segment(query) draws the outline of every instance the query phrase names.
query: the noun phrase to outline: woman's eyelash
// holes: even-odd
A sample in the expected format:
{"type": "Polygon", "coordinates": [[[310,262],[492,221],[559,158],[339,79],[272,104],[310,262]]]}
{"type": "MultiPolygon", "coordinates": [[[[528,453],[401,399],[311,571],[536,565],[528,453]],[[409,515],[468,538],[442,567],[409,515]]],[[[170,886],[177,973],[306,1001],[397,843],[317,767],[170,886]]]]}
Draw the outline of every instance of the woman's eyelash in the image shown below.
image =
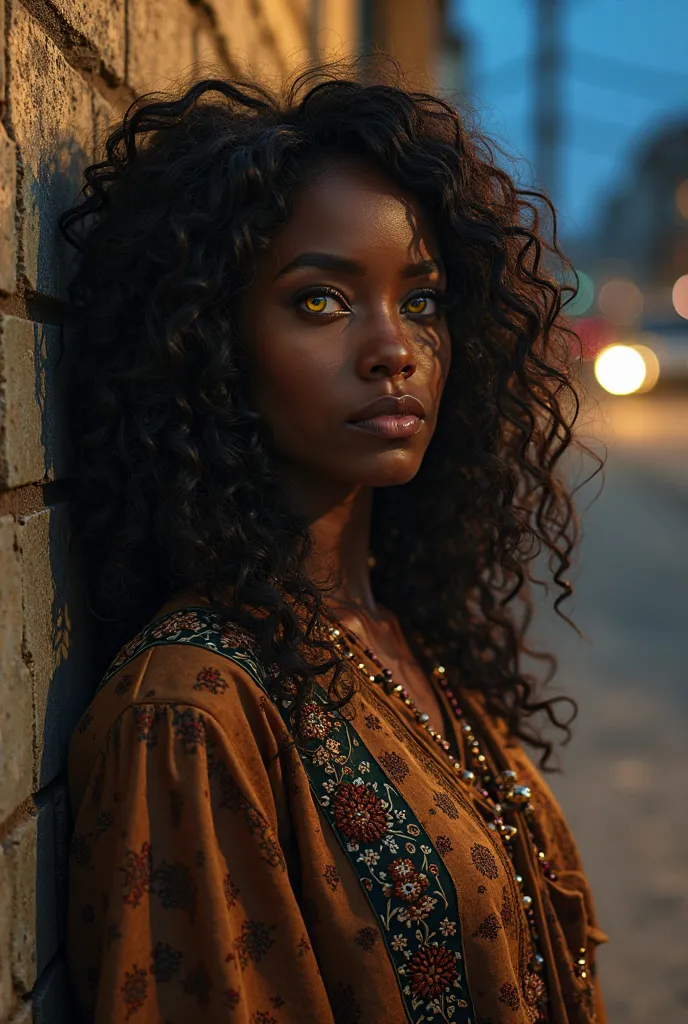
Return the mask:
{"type": "Polygon", "coordinates": [[[341,293],[330,286],[314,286],[302,290],[294,296],[294,302],[298,304],[308,298],[312,297],[325,296],[332,297],[338,300],[345,308],[349,308],[347,301],[341,293]]]}

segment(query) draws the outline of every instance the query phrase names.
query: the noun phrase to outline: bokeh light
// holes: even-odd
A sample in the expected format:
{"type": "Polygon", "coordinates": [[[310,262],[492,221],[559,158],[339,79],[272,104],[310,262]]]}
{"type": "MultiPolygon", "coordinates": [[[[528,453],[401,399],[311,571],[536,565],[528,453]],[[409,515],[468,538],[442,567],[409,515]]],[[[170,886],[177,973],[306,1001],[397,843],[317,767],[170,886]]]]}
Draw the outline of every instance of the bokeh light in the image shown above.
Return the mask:
{"type": "Polygon", "coordinates": [[[660,364],[657,355],[653,349],[647,345],[641,344],[633,344],[632,348],[639,353],[645,364],[645,376],[640,386],[637,390],[642,393],[646,393],[652,390],[658,382],[660,374],[660,364]]]}
{"type": "Polygon", "coordinates": [[[688,319],[688,273],[678,278],[673,287],[672,292],[672,302],[677,313],[683,318],[688,319]]]}
{"type": "Polygon", "coordinates": [[[626,395],[638,391],[644,383],[647,373],[647,368],[641,353],[629,345],[616,344],[606,347],[597,357],[594,366],[595,377],[601,386],[609,393],[615,395],[626,395]]]}
{"type": "Polygon", "coordinates": [[[675,195],[675,199],[677,211],[683,219],[688,220],[688,179],[684,179],[677,187],[675,195]]]}
{"type": "Polygon", "coordinates": [[[640,316],[643,310],[643,297],[641,291],[633,281],[623,278],[615,278],[606,282],[599,291],[598,302],[600,310],[605,317],[613,323],[620,326],[633,324],[640,316]]]}
{"type": "MultiPolygon", "coordinates": [[[[577,271],[578,277],[578,290],[576,296],[568,302],[564,308],[565,313],[572,316],[581,316],[589,311],[594,301],[595,293],[595,287],[593,281],[587,274],[582,271],[577,271]]],[[[575,280],[572,276],[567,282],[575,286],[575,280]]]]}

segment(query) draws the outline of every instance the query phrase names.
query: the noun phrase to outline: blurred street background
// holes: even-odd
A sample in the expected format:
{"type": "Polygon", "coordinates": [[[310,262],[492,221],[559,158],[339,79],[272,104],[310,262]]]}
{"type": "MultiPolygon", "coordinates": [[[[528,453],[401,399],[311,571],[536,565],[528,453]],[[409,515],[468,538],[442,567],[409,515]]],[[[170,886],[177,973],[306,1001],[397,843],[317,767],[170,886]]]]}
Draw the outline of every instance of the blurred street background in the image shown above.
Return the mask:
{"type": "MultiPolygon", "coordinates": [[[[583,635],[581,639],[542,604],[534,631],[541,645],[557,652],[560,666],[553,687],[574,697],[581,707],[573,739],[562,758],[564,773],[551,779],[577,836],[596,896],[600,923],[611,941],[600,953],[600,966],[611,1024],[688,1023],[688,805],[683,796],[688,779],[688,233],[688,4],[683,0],[492,0],[454,0],[448,20],[460,43],[463,97],[483,128],[517,158],[511,168],[523,183],[545,186],[559,210],[561,244],[579,274],[580,292],[569,309],[584,346],[580,368],[588,393],[581,417],[581,438],[606,460],[604,472],[577,493],[584,537],[574,571],[575,597],[568,607],[583,635]]],[[[570,460],[571,479],[584,478],[586,462],[570,460]]]]}

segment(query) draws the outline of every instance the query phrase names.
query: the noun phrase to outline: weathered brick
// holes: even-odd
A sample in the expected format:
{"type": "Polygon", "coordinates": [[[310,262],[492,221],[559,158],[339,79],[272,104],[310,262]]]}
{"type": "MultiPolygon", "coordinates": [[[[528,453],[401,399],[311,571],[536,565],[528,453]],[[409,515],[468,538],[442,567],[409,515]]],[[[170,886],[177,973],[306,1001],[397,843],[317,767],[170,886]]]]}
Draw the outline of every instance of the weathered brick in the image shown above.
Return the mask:
{"type": "MultiPolygon", "coordinates": [[[[0,290],[9,293],[15,292],[17,247],[16,228],[16,146],[0,127],[0,290]]],[[[2,13],[0,1],[0,17],[2,13]]]]}
{"type": "Polygon", "coordinates": [[[258,0],[257,7],[275,40],[278,52],[287,71],[307,65],[311,57],[311,49],[309,12],[295,0],[258,0]]]}
{"type": "MultiPolygon", "coordinates": [[[[247,0],[243,0],[239,3],[228,4],[223,0],[211,0],[209,5],[213,12],[219,32],[222,36],[233,65],[240,74],[258,77],[258,70],[281,74],[281,62],[264,17],[260,14],[256,14],[254,7],[247,0]]],[[[266,73],[263,78],[269,77],[266,73]]]]}
{"type": "Polygon", "coordinates": [[[36,895],[38,814],[28,816],[3,840],[4,862],[9,884],[11,900],[10,959],[12,978],[16,990],[21,993],[30,991],[36,978],[36,895]]]}
{"type": "Polygon", "coordinates": [[[90,673],[88,637],[91,624],[88,616],[81,569],[72,546],[68,509],[65,504],[19,519],[17,530],[21,554],[24,649],[33,676],[36,749],[36,788],[46,785],[65,767],[70,736],[79,717],[91,697],[94,683],[90,673]]]}
{"type": "Polygon", "coordinates": [[[20,1005],[7,1021],[7,1024],[32,1024],[33,1020],[33,1005],[31,1000],[25,1000],[27,1001],[22,1001],[20,1005]]]}
{"type": "Polygon", "coordinates": [[[316,42],[320,58],[333,58],[350,56],[357,49],[359,38],[359,12],[357,3],[336,0],[319,0],[317,8],[316,42]]]}
{"type": "Polygon", "coordinates": [[[195,30],[194,41],[194,61],[202,75],[210,77],[217,73],[222,74],[228,71],[219,42],[220,37],[218,33],[205,24],[199,23],[195,30]]]}
{"type": "Polygon", "coordinates": [[[107,101],[99,93],[94,93],[93,98],[94,126],[94,158],[99,161],[104,155],[104,145],[110,131],[122,120],[128,104],[127,98],[123,98],[113,104],[107,101]]]}
{"type": "Polygon", "coordinates": [[[21,658],[22,623],[20,562],[14,521],[9,517],[1,517],[0,522],[0,793],[0,822],[4,821],[32,793],[33,735],[32,689],[31,678],[21,658]]]}
{"type": "Polygon", "coordinates": [[[66,801],[65,784],[61,783],[35,799],[41,802],[33,814],[28,815],[3,839],[4,872],[9,893],[10,915],[10,954],[11,974],[15,989],[22,994],[28,992],[64,944],[66,913],[66,856],[64,825],[66,801]]]}
{"type": "Polygon", "coordinates": [[[69,462],[64,402],[66,378],[66,362],[61,357],[61,328],[8,316],[0,315],[0,367],[4,365],[4,373],[0,373],[0,486],[9,488],[62,476],[68,472],[69,462]]]}
{"type": "Polygon", "coordinates": [[[196,14],[186,0],[129,0],[127,21],[128,49],[127,81],[138,93],[172,88],[178,79],[182,80],[192,71],[194,64],[194,34],[196,23],[196,14]]]}
{"type": "Polygon", "coordinates": [[[124,77],[125,51],[125,0],[52,0],[54,5],[67,23],[84,37],[91,44],[101,57],[106,68],[120,82],[124,77]]]}
{"type": "Polygon", "coordinates": [[[24,209],[21,232],[24,272],[30,289],[52,296],[64,296],[66,281],[71,273],[71,251],[59,236],[57,222],[58,214],[73,203],[81,186],[83,168],[93,155],[93,116],[91,92],[84,80],[67,63],[54,43],[19,3],[13,3],[9,37],[9,125],[19,148],[23,172],[19,187],[24,209]]]}

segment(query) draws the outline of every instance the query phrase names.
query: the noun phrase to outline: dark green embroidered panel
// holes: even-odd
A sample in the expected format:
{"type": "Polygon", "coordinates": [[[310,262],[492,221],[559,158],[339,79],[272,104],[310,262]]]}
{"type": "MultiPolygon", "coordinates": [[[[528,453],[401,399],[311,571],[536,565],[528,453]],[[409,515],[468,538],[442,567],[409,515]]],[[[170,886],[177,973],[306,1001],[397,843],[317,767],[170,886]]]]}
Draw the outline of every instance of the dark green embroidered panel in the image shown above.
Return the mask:
{"type": "MultiPolygon", "coordinates": [[[[307,744],[298,748],[314,797],[346,853],[378,921],[398,982],[408,1020],[414,1024],[447,1022],[451,1024],[471,1024],[475,1021],[465,974],[456,891],[448,871],[413,810],[387,776],[349,721],[324,707],[325,694],[317,687],[312,699],[304,708],[302,725],[307,744]]],[[[135,656],[156,645],[182,642],[214,651],[241,666],[275,704],[290,732],[292,727],[292,701],[273,698],[267,686],[264,671],[253,653],[251,637],[231,624],[223,626],[220,619],[206,608],[189,608],[161,617],[125,646],[110,667],[100,686],[135,656]]]]}

